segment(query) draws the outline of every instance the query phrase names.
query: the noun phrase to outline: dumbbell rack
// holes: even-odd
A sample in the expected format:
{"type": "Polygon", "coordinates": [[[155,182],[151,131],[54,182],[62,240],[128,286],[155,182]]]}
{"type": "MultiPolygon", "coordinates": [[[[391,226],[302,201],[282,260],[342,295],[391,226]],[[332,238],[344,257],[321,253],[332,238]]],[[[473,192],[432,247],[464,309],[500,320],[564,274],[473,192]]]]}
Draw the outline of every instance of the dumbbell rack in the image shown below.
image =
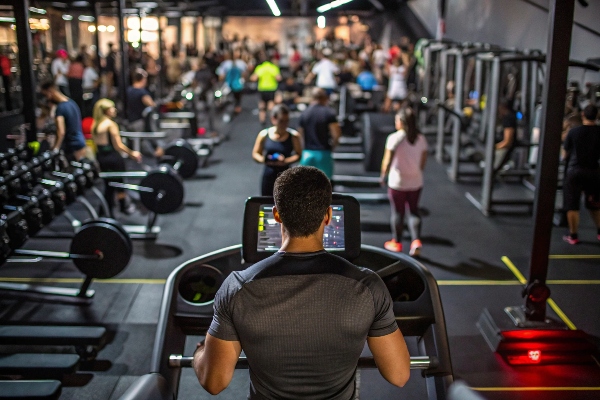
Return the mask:
{"type": "Polygon", "coordinates": [[[94,291],[88,289],[94,278],[109,278],[123,270],[129,261],[132,249],[130,239],[117,221],[105,219],[99,220],[95,209],[82,195],[85,190],[93,187],[94,178],[93,171],[70,167],[58,152],[46,152],[34,157],[24,144],[6,153],[0,154],[0,166],[3,171],[0,181],[0,199],[3,209],[0,225],[0,263],[5,262],[36,263],[47,257],[63,259],[73,259],[75,264],[86,277],[81,287],[77,289],[0,282],[0,290],[29,297],[50,296],[54,299],[58,296],[67,302],[86,303],[93,297],[94,291]],[[61,214],[66,216],[78,228],[71,244],[70,252],[41,251],[20,249],[30,235],[36,234],[42,227],[61,214]],[[83,223],[79,222],[64,207],[78,200],[94,218],[83,223]],[[7,258],[12,254],[29,257],[27,258],[7,258]],[[112,254],[108,251],[119,247],[119,251],[112,254]]]}

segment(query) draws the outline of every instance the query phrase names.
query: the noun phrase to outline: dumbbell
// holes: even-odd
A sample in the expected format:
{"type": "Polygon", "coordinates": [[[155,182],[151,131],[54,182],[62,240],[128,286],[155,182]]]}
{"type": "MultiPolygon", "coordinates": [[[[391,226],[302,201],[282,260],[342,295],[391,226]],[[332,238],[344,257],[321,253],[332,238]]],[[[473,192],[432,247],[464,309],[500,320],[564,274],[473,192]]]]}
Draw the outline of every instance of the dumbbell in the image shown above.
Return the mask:
{"type": "MultiPolygon", "coordinates": [[[[21,247],[25,242],[28,236],[29,227],[21,212],[17,210],[13,210],[0,214],[0,221],[2,221],[6,234],[10,240],[11,246],[13,248],[21,247]]],[[[0,236],[2,236],[2,232],[0,229],[0,236]]]]}
{"type": "Polygon", "coordinates": [[[36,233],[44,226],[43,219],[43,212],[36,201],[25,201],[20,205],[6,204],[2,206],[4,211],[12,212],[16,212],[20,214],[23,219],[27,222],[27,234],[32,235],[36,233]]]}

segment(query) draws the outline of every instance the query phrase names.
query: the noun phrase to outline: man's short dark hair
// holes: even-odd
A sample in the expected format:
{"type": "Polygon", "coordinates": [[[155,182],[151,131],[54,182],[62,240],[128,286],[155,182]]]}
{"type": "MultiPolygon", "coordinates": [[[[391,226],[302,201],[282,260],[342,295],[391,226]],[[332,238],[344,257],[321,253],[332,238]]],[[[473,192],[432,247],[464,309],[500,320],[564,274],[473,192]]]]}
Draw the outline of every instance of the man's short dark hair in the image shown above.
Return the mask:
{"type": "Polygon", "coordinates": [[[146,71],[140,68],[137,68],[134,73],[133,78],[133,82],[139,82],[143,80],[145,77],[146,79],[148,75],[146,71]]]}
{"type": "Polygon", "coordinates": [[[56,89],[56,85],[53,80],[47,80],[43,82],[42,82],[40,86],[40,90],[42,91],[46,91],[54,88],[55,89],[56,89]]]}
{"type": "Polygon", "coordinates": [[[583,115],[587,120],[594,121],[597,119],[598,113],[598,109],[595,105],[591,104],[590,104],[585,107],[583,111],[583,115]]]}
{"type": "Polygon", "coordinates": [[[315,167],[299,166],[284,171],[277,179],[274,186],[274,200],[285,230],[292,237],[307,237],[317,232],[331,203],[332,197],[332,189],[330,181],[324,173],[315,167]]]}

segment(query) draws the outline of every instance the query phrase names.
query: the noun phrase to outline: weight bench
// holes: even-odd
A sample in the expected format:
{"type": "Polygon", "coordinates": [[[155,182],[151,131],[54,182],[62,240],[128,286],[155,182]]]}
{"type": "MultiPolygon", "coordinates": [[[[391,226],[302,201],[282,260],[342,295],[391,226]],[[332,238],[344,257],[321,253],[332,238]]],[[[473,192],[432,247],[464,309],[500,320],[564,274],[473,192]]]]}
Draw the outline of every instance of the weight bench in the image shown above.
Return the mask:
{"type": "Polygon", "coordinates": [[[57,380],[22,380],[18,381],[0,381],[0,399],[13,400],[58,400],[61,393],[61,382],[57,380]]]}
{"type": "Polygon", "coordinates": [[[80,357],[74,354],[46,354],[24,353],[18,353],[16,354],[10,354],[0,355],[0,375],[21,376],[25,378],[36,379],[60,379],[65,375],[74,373],[78,368],[80,357]]]}
{"type": "Polygon", "coordinates": [[[0,325],[0,344],[5,345],[49,346],[74,346],[77,352],[81,357],[88,358],[93,358],[102,347],[106,344],[107,338],[106,328],[102,327],[82,326],[37,326],[25,325],[0,325]]]}
{"type": "Polygon", "coordinates": [[[159,139],[163,139],[167,137],[167,133],[159,131],[160,132],[137,132],[121,131],[120,134],[122,137],[126,138],[132,142],[131,148],[136,151],[141,152],[141,140],[144,139],[154,140],[159,139]]]}

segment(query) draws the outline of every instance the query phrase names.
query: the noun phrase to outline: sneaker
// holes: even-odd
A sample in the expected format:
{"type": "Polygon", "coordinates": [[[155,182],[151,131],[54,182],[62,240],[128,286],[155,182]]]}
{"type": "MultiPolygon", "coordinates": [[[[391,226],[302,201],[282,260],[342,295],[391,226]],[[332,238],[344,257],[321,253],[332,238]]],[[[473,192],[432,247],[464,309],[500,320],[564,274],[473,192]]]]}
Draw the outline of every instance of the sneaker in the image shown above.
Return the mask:
{"type": "Polygon", "coordinates": [[[422,244],[420,240],[419,239],[415,239],[417,240],[412,241],[410,248],[409,255],[415,257],[419,256],[420,252],[421,252],[422,244]]]}
{"type": "Polygon", "coordinates": [[[384,243],[384,248],[389,251],[396,252],[402,252],[402,243],[397,242],[395,239],[393,239],[384,243]]]}
{"type": "MultiPolygon", "coordinates": [[[[569,244],[574,245],[579,243],[579,239],[577,238],[573,238],[569,235],[565,235],[564,237],[563,235],[563,241],[567,242],[569,244]]],[[[600,238],[599,239],[600,241],[600,238]]]]}

